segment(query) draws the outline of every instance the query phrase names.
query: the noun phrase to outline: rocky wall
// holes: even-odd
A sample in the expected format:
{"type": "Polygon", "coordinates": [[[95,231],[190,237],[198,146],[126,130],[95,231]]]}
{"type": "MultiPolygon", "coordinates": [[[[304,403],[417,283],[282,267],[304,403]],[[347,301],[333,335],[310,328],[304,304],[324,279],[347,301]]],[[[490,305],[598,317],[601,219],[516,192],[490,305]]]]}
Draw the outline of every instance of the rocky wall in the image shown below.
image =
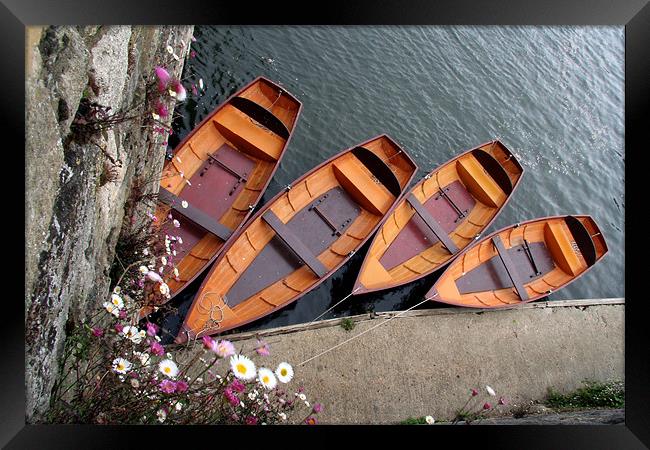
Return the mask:
{"type": "MultiPolygon", "coordinates": [[[[124,219],[126,202],[137,180],[153,180],[160,176],[165,154],[164,136],[153,134],[150,120],[152,107],[145,94],[154,82],[154,66],[165,65],[172,76],[179,78],[190,46],[193,26],[52,26],[28,28],[26,34],[26,134],[25,154],[26,178],[25,280],[26,376],[27,422],[39,422],[43,419],[58,370],[59,359],[65,338],[66,323],[80,321],[98,309],[108,296],[110,281],[109,275],[118,238],[127,228],[138,226],[138,217],[124,219]],[[82,98],[110,108],[110,113],[128,110],[130,119],[113,125],[89,139],[82,139],[70,130],[82,98]]],[[[156,182],[147,185],[152,192],[158,191],[156,182]]]]}

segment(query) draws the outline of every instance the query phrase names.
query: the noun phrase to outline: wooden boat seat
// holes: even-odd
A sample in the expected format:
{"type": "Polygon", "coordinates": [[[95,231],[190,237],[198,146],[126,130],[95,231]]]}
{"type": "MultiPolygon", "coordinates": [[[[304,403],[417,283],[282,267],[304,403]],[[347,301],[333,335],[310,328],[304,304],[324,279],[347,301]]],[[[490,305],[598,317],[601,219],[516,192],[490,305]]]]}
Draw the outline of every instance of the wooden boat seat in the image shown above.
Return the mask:
{"type": "Polygon", "coordinates": [[[582,271],[584,265],[577,255],[573,248],[572,239],[567,226],[563,223],[557,222],[547,222],[544,227],[544,236],[545,242],[555,263],[565,272],[574,276],[582,271]]]}
{"type": "Polygon", "coordinates": [[[458,253],[459,249],[450,238],[448,234],[429,212],[415,196],[412,192],[407,197],[407,202],[414,208],[416,212],[443,245],[452,255],[458,253]]]}
{"type": "Polygon", "coordinates": [[[309,249],[275,214],[270,208],[262,216],[263,220],[271,227],[276,234],[311,270],[320,278],[324,277],[327,274],[328,270],[309,249]]]}
{"type": "Polygon", "coordinates": [[[488,206],[497,208],[505,202],[507,196],[497,183],[486,171],[476,158],[471,154],[457,160],[456,167],[460,178],[472,195],[480,201],[488,206]]]}
{"type": "Polygon", "coordinates": [[[181,205],[182,202],[180,198],[160,186],[159,195],[159,200],[168,205],[178,213],[207,231],[215,235],[225,242],[231,235],[233,231],[219,222],[215,220],[204,212],[190,203],[185,209],[181,205]]]}
{"type": "Polygon", "coordinates": [[[337,161],[332,164],[332,168],[336,178],[341,185],[350,195],[356,201],[367,210],[376,215],[384,215],[394,202],[396,197],[382,184],[376,180],[366,166],[355,157],[351,156],[342,160],[337,161]]]}
{"type": "Polygon", "coordinates": [[[229,140],[239,148],[255,157],[268,161],[273,161],[278,160],[286,140],[279,136],[268,129],[258,125],[250,118],[238,109],[230,105],[226,105],[213,117],[213,122],[219,131],[229,140]]]}
{"type": "Polygon", "coordinates": [[[497,235],[492,238],[493,243],[502,262],[505,267],[506,271],[514,286],[517,293],[522,301],[528,300],[529,298],[528,294],[518,273],[516,267],[506,249],[499,235],[497,235]]]}

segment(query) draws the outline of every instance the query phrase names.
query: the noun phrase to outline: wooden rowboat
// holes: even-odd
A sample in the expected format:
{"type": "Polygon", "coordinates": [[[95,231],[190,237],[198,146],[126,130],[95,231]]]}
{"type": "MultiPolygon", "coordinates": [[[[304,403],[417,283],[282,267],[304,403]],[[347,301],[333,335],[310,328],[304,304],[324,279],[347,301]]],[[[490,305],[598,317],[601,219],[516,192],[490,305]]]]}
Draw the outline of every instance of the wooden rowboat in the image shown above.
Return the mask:
{"type": "Polygon", "coordinates": [[[425,296],[433,300],[454,305],[481,308],[501,308],[534,301],[562,288],[584,274],[608,252],[605,240],[594,220],[590,216],[578,215],[540,218],[508,227],[491,234],[470,247],[449,266],[425,296]]]}
{"type": "MultiPolygon", "coordinates": [[[[178,294],[213,262],[226,242],[246,222],[278,167],[292,136],[303,104],[283,88],[262,77],[258,77],[219,106],[194,129],[178,146],[174,156],[164,167],[156,217],[165,218],[170,213],[181,224],[179,228],[174,227],[172,220],[166,220],[160,227],[159,234],[170,236],[176,255],[172,257],[179,272],[177,277],[170,273],[165,278],[172,298],[178,294]]],[[[153,308],[147,305],[140,311],[140,318],[151,312],[153,308]]]]}
{"type": "Polygon", "coordinates": [[[497,140],[493,140],[463,153],[447,162],[423,178],[400,200],[393,212],[386,216],[365,257],[353,289],[355,295],[396,287],[419,279],[436,271],[455,258],[489,226],[507,203],[518,185],[524,170],[504,144],[497,140]]]}
{"type": "Polygon", "coordinates": [[[377,229],[381,220],[392,209],[417,170],[416,164],[397,144],[385,134],[344,151],[324,162],[301,177],[263,206],[226,246],[215,262],[189,309],[176,341],[180,343],[202,336],[218,333],[238,327],[267,315],[292,303],[327,279],[357,251],[377,229]]]}

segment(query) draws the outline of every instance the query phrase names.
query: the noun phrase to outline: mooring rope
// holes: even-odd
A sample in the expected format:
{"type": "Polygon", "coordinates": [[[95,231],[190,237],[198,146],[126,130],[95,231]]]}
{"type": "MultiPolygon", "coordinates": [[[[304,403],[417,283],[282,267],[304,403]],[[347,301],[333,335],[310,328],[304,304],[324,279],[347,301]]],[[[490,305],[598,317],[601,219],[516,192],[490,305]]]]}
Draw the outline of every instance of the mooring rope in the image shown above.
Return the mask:
{"type": "Polygon", "coordinates": [[[329,312],[344,301],[350,297],[357,291],[362,287],[358,287],[337,303],[315,318],[310,322],[308,323],[310,324],[314,322],[329,312]]]}
{"type": "Polygon", "coordinates": [[[373,330],[378,327],[387,323],[405,313],[419,306],[432,299],[438,295],[436,292],[433,296],[426,298],[421,302],[405,310],[386,320],[381,322],[374,326],[344,341],[328,349],[317,354],[298,364],[299,367],[341,346],[359,337],[368,332],[373,330]]]}

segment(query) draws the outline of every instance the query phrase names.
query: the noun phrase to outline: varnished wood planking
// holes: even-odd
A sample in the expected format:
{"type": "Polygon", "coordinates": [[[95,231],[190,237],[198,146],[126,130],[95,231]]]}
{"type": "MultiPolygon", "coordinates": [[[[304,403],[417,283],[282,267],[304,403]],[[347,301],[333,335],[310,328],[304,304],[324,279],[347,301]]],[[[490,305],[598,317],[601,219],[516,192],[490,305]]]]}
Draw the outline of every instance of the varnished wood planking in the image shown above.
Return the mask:
{"type": "MultiPolygon", "coordinates": [[[[460,306],[497,308],[536,300],[545,296],[550,292],[560,289],[587,271],[589,267],[580,252],[576,251],[571,245],[562,247],[561,251],[569,252],[579,260],[580,270],[574,275],[570,275],[558,266],[558,255],[552,255],[556,267],[541,277],[524,284],[530,299],[522,302],[514,288],[501,289],[476,293],[460,294],[456,286],[456,280],[496,255],[497,253],[490,241],[492,235],[485,238],[463,254],[451,264],[436,283],[431,291],[437,291],[438,295],[434,299],[442,302],[460,306]]],[[[564,217],[552,217],[527,222],[517,226],[510,227],[493,234],[498,234],[507,248],[523,244],[525,238],[529,244],[542,242],[548,245],[547,227],[559,228],[565,226],[564,217]]],[[[586,216],[577,216],[591,234],[597,249],[597,262],[603,257],[607,250],[605,242],[592,219],[586,216]]],[[[568,240],[573,239],[569,233],[568,240]]]]}
{"type": "MultiPolygon", "coordinates": [[[[218,259],[200,289],[197,298],[208,292],[213,293],[212,299],[218,307],[223,307],[223,297],[235,283],[243,271],[255,258],[274,235],[273,231],[261,218],[264,208],[252,219],[218,259]]],[[[235,314],[230,320],[226,319],[220,324],[219,330],[225,330],[258,318],[293,301],[302,295],[304,291],[310,289],[321,281],[304,265],[297,270],[239,303],[232,309],[235,314]]],[[[292,188],[280,194],[265,207],[270,209],[286,224],[294,215],[330,189],[341,185],[336,177],[332,166],[338,161],[356,157],[350,153],[350,149],[310,172],[292,184],[292,188]]],[[[351,251],[358,249],[360,245],[376,227],[382,217],[363,208],[360,214],[337,240],[317,257],[330,272],[348,259],[351,251]]],[[[410,159],[391,143],[388,137],[382,137],[362,145],[385,161],[391,157],[392,167],[402,190],[408,184],[416,169],[410,159]]],[[[198,333],[209,334],[217,329],[202,329],[206,324],[207,314],[192,305],[186,317],[184,327],[198,333]]]]}
{"type": "MultiPolygon", "coordinates": [[[[244,153],[251,157],[250,149],[237,143],[237,123],[243,132],[260,132],[256,142],[265,147],[264,138],[272,143],[274,159],[278,159],[283,153],[289,140],[301,107],[300,103],[285,91],[282,96],[282,100],[272,104],[277,97],[277,86],[261,77],[234,95],[247,98],[267,108],[273,105],[271,110],[287,127],[290,131],[289,139],[279,137],[265,128],[258,128],[254,121],[225,102],[221,105],[184,139],[175,151],[175,157],[164,165],[160,186],[179,196],[185,189],[198,188],[190,186],[187,182],[214,152],[224,144],[244,153]],[[213,118],[222,117],[227,120],[230,116],[236,116],[235,126],[231,126],[230,140],[220,132],[213,118]]],[[[257,203],[277,166],[277,160],[270,161],[253,157],[255,165],[244,186],[232,203],[231,207],[223,214],[219,222],[232,230],[237,229],[251,212],[251,207],[257,203]]],[[[199,241],[176,265],[179,271],[178,281],[171,277],[166,280],[172,293],[176,293],[185,286],[187,282],[199,274],[224,245],[223,241],[207,232],[199,241]]],[[[158,207],[157,213],[161,218],[166,216],[168,208],[158,207]]]]}
{"type": "MultiPolygon", "coordinates": [[[[418,279],[427,274],[431,273],[441,267],[454,257],[438,242],[424,251],[401,264],[387,271],[392,279],[387,279],[384,273],[378,267],[379,261],[390,245],[415,213],[405,200],[401,200],[395,209],[385,220],[373,241],[366,257],[366,261],[377,260],[371,264],[364,263],[354,287],[362,287],[362,291],[383,289],[404,284],[418,279]]],[[[440,188],[458,180],[467,190],[467,177],[461,177],[458,171],[457,160],[470,158],[475,171],[483,169],[475,167],[477,160],[471,155],[471,151],[478,149],[485,151],[498,161],[506,171],[512,185],[516,186],[523,172],[504,146],[499,141],[492,141],[462,154],[441,166],[414,186],[411,191],[422,204],[437,193],[440,188]]],[[[462,252],[492,221],[506,202],[508,197],[491,179],[488,175],[481,172],[480,176],[486,178],[490,196],[479,198],[475,197],[476,203],[468,216],[460,221],[456,229],[450,233],[450,238],[462,252]],[[492,201],[497,200],[496,206],[492,201]]]]}

